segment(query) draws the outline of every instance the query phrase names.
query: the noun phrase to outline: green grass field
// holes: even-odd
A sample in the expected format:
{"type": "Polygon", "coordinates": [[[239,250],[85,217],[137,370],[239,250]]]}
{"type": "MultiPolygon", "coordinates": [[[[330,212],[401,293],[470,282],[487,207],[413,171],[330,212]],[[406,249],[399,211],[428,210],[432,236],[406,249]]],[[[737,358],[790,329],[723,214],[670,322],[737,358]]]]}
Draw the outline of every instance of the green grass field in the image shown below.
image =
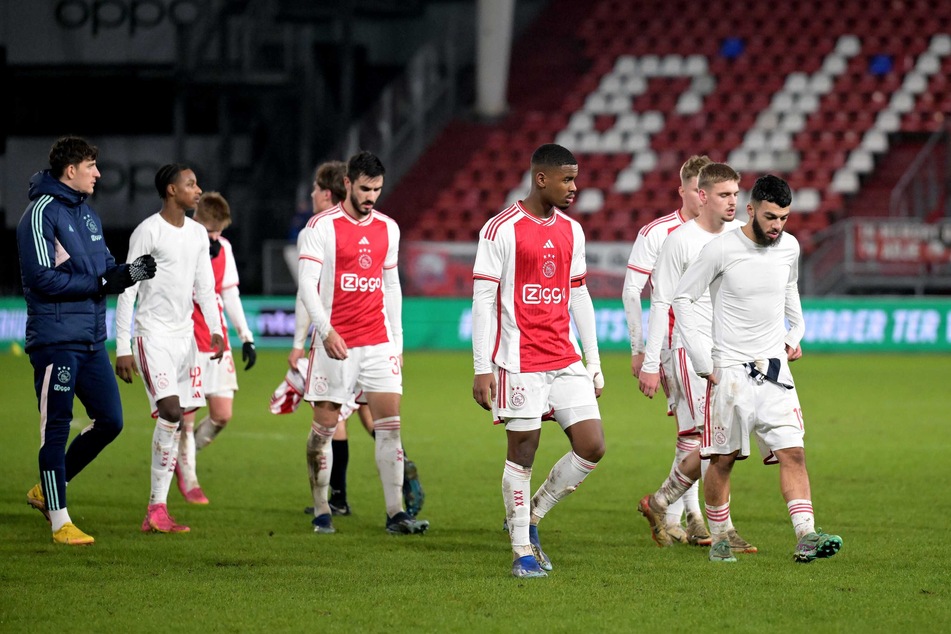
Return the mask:
{"type": "MultiPolygon", "coordinates": [[[[951,631],[951,566],[948,407],[948,359],[938,356],[807,356],[793,366],[806,419],[806,446],[818,526],[843,536],[845,546],[836,557],[806,565],[792,563],[794,535],[778,486],[778,469],[749,459],[735,470],[732,511],[739,532],[761,550],[731,565],[710,565],[705,548],[657,548],[635,506],[638,498],[660,485],[673,457],[673,428],[660,400],[648,401],[637,390],[624,354],[604,358],[607,385],[601,404],[607,439],[607,456],[579,490],[559,505],[541,525],[542,541],[556,568],[546,580],[512,579],[500,491],[505,435],[471,399],[471,360],[465,353],[407,353],[402,437],[409,457],[417,463],[427,496],[422,516],[433,524],[424,536],[393,537],[385,534],[383,504],[369,436],[352,420],[349,496],[354,515],[336,519],[337,535],[315,535],[302,508],[310,502],[304,459],[308,413],[274,417],[267,410],[268,397],[284,373],[284,352],[263,351],[256,368],[242,375],[233,421],[216,442],[199,454],[199,475],[211,505],[189,508],[172,485],[170,512],[193,529],[189,535],[140,534],[149,491],[149,445],[153,428],[142,383],[120,387],[125,404],[125,431],[69,486],[69,510],[75,522],[98,540],[93,547],[53,546],[46,521],[25,503],[25,493],[37,480],[38,420],[28,357],[0,354],[4,410],[0,458],[0,631],[326,632],[687,631],[801,631],[832,632],[951,631]]],[[[532,481],[536,486],[568,446],[562,432],[546,426],[532,481]]],[[[87,423],[78,407],[74,433],[87,423]]]]}

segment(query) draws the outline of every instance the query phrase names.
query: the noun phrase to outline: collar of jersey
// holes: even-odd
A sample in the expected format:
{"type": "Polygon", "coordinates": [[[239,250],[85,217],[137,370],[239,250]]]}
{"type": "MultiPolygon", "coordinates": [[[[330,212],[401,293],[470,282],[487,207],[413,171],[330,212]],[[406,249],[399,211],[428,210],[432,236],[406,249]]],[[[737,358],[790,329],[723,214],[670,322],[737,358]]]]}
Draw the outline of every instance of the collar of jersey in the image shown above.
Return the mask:
{"type": "Polygon", "coordinates": [[[535,216],[522,205],[521,201],[516,201],[516,204],[521,212],[530,219],[538,224],[543,225],[548,225],[554,223],[558,213],[557,210],[553,213],[551,217],[547,219],[542,219],[535,216]]]}

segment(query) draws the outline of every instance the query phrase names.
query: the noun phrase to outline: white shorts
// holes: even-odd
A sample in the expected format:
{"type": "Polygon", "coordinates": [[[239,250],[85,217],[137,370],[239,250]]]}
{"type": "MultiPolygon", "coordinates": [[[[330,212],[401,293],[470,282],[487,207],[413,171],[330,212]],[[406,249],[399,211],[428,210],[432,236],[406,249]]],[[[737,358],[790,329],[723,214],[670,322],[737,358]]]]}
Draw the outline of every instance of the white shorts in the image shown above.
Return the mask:
{"type": "Polygon", "coordinates": [[[341,406],[340,413],[338,417],[338,422],[345,422],[352,414],[358,410],[361,405],[367,405],[367,400],[366,395],[362,390],[360,392],[353,394],[347,402],[341,406]]]}
{"type": "Polygon", "coordinates": [[[498,385],[496,400],[493,405],[493,414],[496,420],[504,423],[507,430],[518,431],[529,431],[541,428],[542,416],[554,409],[554,419],[564,429],[581,420],[601,419],[593,383],[582,362],[578,361],[563,369],[543,372],[511,373],[495,366],[493,370],[498,385]]]}
{"type": "Polygon", "coordinates": [[[358,391],[402,394],[402,374],[398,356],[391,342],[381,344],[350,348],[348,358],[344,360],[329,359],[321,344],[313,346],[311,350],[309,369],[304,399],[310,402],[323,401],[346,404],[358,391]]]}
{"type": "Polygon", "coordinates": [[[157,402],[171,396],[178,396],[181,408],[186,412],[203,407],[205,403],[202,370],[198,361],[197,347],[193,336],[185,337],[148,337],[142,336],[133,338],[133,352],[135,361],[146,388],[153,417],[157,416],[157,402]]]}
{"type": "Polygon", "coordinates": [[[684,348],[678,348],[672,351],[671,360],[671,393],[674,398],[673,411],[677,421],[678,429],[678,435],[685,436],[701,434],[704,426],[708,381],[696,374],[689,356],[684,348]]]}
{"type": "MultiPolygon", "coordinates": [[[[738,451],[737,459],[744,459],[750,455],[750,435],[754,434],[765,464],[776,463],[774,452],[780,449],[804,446],[804,422],[796,388],[789,389],[768,381],[760,382],[750,376],[746,368],[741,365],[715,369],[718,385],[709,384],[708,413],[701,441],[701,456],[722,455],[738,451]]],[[[792,386],[792,378],[784,359],[779,380],[792,386]]]]}
{"type": "Polygon", "coordinates": [[[224,350],[223,355],[220,360],[212,360],[213,352],[197,352],[202,371],[203,390],[206,397],[233,398],[234,394],[238,387],[232,349],[224,350]]]}

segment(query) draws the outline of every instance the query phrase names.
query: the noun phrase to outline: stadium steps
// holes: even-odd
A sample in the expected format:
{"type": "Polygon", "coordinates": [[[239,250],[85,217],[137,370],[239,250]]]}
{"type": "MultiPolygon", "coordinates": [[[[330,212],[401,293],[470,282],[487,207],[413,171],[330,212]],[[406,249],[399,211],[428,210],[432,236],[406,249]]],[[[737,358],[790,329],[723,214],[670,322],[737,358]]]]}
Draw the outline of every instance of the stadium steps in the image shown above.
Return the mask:
{"type": "Polygon", "coordinates": [[[893,142],[889,151],[880,158],[873,171],[864,179],[863,184],[858,193],[845,201],[845,216],[850,217],[888,217],[892,190],[925,144],[925,140],[905,138],[893,142]]]}
{"type": "MultiPolygon", "coordinates": [[[[815,73],[843,34],[856,34],[864,45],[807,118],[804,128],[794,133],[793,146],[800,152],[801,164],[788,173],[775,169],[795,187],[816,189],[822,197],[817,209],[800,215],[790,226],[807,237],[862,206],[881,214],[899,174],[875,171],[861,178],[871,194],[847,195],[832,187],[833,176],[875,121],[873,117],[897,85],[898,74],[870,77],[867,63],[871,54],[890,54],[897,70],[906,72],[931,35],[951,29],[951,12],[920,2],[904,8],[892,6],[874,18],[856,6],[838,7],[816,0],[800,4],[766,5],[755,0],[741,0],[736,8],[747,19],[714,23],[692,18],[689,0],[646,0],[638,4],[615,0],[584,3],[555,0],[514,44],[508,90],[509,113],[494,123],[458,123],[436,140],[411,176],[398,185],[383,209],[403,208],[412,200],[418,213],[403,223],[405,239],[473,240],[484,219],[501,208],[526,174],[527,155],[540,143],[553,141],[621,55],[646,56],[698,54],[706,57],[718,82],[704,102],[702,112],[689,115],[675,113],[671,94],[682,91],[677,78],[653,87],[632,106],[637,110],[657,109],[665,115],[667,125],[649,141],[657,159],[655,167],[644,173],[640,190],[616,191],[614,182],[632,155],[575,151],[582,165],[579,186],[600,188],[605,198],[600,210],[579,217],[591,240],[632,241],[640,225],[678,206],[677,171],[685,156],[706,152],[716,160],[726,160],[790,72],[815,73]],[[734,60],[721,55],[720,44],[728,37],[742,37],[746,52],[734,60]],[[784,23],[788,28],[774,37],[762,35],[774,23],[784,23]],[[476,131],[467,141],[458,141],[459,126],[476,131]]],[[[951,57],[947,57],[928,88],[927,95],[903,121],[903,132],[938,125],[934,108],[949,104],[951,57]]],[[[595,128],[601,132],[614,124],[614,114],[596,114],[595,128]]],[[[741,167],[744,190],[763,169],[741,167]]],[[[908,159],[876,156],[879,170],[908,159]]]]}

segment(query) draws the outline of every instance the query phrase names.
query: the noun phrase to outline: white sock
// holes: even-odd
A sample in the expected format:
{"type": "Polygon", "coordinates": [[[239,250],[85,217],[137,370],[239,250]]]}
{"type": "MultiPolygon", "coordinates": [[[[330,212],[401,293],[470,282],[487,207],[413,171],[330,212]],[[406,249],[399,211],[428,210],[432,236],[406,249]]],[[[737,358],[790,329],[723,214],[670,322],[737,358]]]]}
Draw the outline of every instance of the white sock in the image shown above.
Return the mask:
{"type": "Polygon", "coordinates": [[[583,459],[572,451],[569,451],[553,466],[546,479],[535,493],[532,499],[531,510],[533,518],[543,518],[549,510],[562,499],[576,490],[581,483],[598,464],[583,459]]]}
{"type": "MultiPolygon", "coordinates": [[[[686,514],[691,515],[702,515],[702,512],[699,500],[699,486],[696,481],[682,496],[686,514]]],[[[684,437],[678,439],[677,448],[678,455],[682,453],[684,457],[700,447],[700,440],[696,437],[684,437]]],[[[701,461],[703,463],[709,461],[701,461]]]]}
{"type": "Polygon", "coordinates": [[[530,495],[532,468],[522,466],[510,461],[506,461],[503,472],[502,485],[502,492],[511,544],[515,556],[519,557],[532,554],[529,537],[529,528],[531,512],[528,499],[530,495]]]}
{"type": "Polygon", "coordinates": [[[806,499],[793,499],[788,502],[787,506],[796,535],[798,539],[809,533],[815,532],[815,523],[813,507],[811,501],[806,499]]]}
{"type": "Polygon", "coordinates": [[[223,429],[223,425],[211,419],[210,416],[206,416],[198,425],[195,429],[195,451],[200,450],[212,442],[223,429]]]}
{"type": "Polygon", "coordinates": [[[655,495],[655,499],[661,502],[662,506],[666,504],[667,508],[666,512],[668,524],[679,524],[682,516],[679,512],[672,517],[671,508],[675,503],[680,502],[683,496],[697,482],[692,480],[682,473],[679,467],[675,467],[655,495]]]}
{"type": "Polygon", "coordinates": [[[674,501],[667,505],[665,513],[665,522],[668,526],[673,525],[680,525],[684,513],[685,505],[682,496],[678,496],[674,501]]]}
{"type": "MultiPolygon", "coordinates": [[[[665,496],[667,504],[666,511],[666,523],[669,525],[677,525],[681,524],[686,507],[686,500],[682,497],[687,489],[681,490],[678,486],[675,493],[669,493],[665,496]]],[[[677,477],[678,469],[681,462],[690,452],[694,446],[688,438],[682,438],[678,437],[675,446],[675,454],[669,474],[668,479],[677,477]]],[[[667,480],[660,489],[663,490],[668,484],[667,480]]],[[[694,500],[696,503],[696,494],[694,494],[694,500]]],[[[661,498],[660,494],[656,497],[661,498]]]]}
{"type": "Polygon", "coordinates": [[[187,492],[199,485],[196,472],[196,449],[195,434],[193,428],[193,423],[186,422],[181,437],[178,454],[178,469],[180,476],[184,481],[184,487],[187,492]]]}
{"type": "Polygon", "coordinates": [[[331,428],[325,427],[313,421],[307,441],[307,457],[308,473],[314,504],[314,516],[329,514],[328,493],[333,457],[331,442],[337,425],[331,428]]]}
{"type": "Polygon", "coordinates": [[[684,511],[687,516],[702,516],[702,512],[699,503],[699,481],[695,481],[684,493],[680,499],[684,506],[684,511]]]}
{"type": "Polygon", "coordinates": [[[171,483],[177,459],[178,442],[180,437],[179,422],[166,421],[160,417],[156,420],[152,444],[150,505],[167,503],[167,496],[171,483]]]}
{"type": "Polygon", "coordinates": [[[401,424],[399,416],[394,416],[374,420],[375,452],[375,458],[383,489],[387,516],[391,517],[403,511],[402,485],[404,476],[404,458],[401,440],[401,424]]]}
{"type": "Polygon", "coordinates": [[[728,539],[727,534],[733,527],[730,512],[730,502],[728,501],[725,505],[717,506],[705,505],[709,528],[714,544],[724,539],[728,539]]]}
{"type": "Polygon", "coordinates": [[[57,510],[49,510],[50,520],[52,531],[54,533],[58,530],[65,524],[72,522],[66,508],[64,507],[57,510]]]}

